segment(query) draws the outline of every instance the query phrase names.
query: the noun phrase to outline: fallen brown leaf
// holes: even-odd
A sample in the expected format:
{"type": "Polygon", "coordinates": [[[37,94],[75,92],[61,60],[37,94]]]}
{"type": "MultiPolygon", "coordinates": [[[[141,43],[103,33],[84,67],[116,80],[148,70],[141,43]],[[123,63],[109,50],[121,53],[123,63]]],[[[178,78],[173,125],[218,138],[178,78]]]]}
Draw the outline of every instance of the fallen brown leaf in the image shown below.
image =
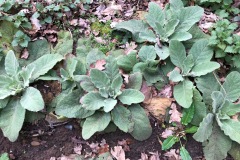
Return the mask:
{"type": "Polygon", "coordinates": [[[145,106],[148,111],[156,118],[162,122],[164,121],[164,117],[166,113],[166,109],[171,106],[171,104],[173,100],[172,98],[164,98],[158,97],[154,97],[150,99],[149,100],[145,102],[143,102],[147,105],[145,106]]]}

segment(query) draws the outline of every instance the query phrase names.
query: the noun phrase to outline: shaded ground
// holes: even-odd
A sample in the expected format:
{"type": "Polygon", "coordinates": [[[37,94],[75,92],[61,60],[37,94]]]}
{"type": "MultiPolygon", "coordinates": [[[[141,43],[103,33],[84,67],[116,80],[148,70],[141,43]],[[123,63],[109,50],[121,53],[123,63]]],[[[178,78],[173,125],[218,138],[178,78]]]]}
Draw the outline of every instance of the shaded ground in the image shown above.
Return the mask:
{"type": "MultiPolygon", "coordinates": [[[[26,124],[22,130],[18,140],[13,143],[9,142],[6,138],[3,137],[2,132],[0,132],[0,153],[7,152],[11,154],[12,158],[19,160],[48,160],[52,157],[59,157],[62,155],[69,155],[74,153],[74,147],[76,146],[76,142],[85,144],[87,142],[80,139],[81,128],[79,126],[77,122],[73,121],[70,122],[66,125],[59,126],[51,129],[46,121],[41,120],[39,123],[32,125],[26,124]],[[74,127],[72,130],[68,129],[69,125],[74,127]]],[[[132,160],[136,160],[140,158],[142,153],[156,152],[157,150],[161,155],[161,146],[158,140],[159,133],[163,130],[157,126],[152,123],[153,129],[153,134],[148,140],[141,142],[135,140],[128,134],[119,131],[112,133],[105,134],[93,136],[88,142],[100,142],[104,138],[111,148],[119,144],[117,142],[126,139],[130,142],[129,146],[131,151],[126,152],[126,157],[132,160]]],[[[202,159],[202,151],[201,144],[195,141],[189,136],[188,142],[186,147],[190,153],[193,159],[202,159]]],[[[83,146],[83,150],[87,150],[89,148],[87,146],[83,146]]],[[[165,157],[162,159],[166,159],[165,157]]]]}

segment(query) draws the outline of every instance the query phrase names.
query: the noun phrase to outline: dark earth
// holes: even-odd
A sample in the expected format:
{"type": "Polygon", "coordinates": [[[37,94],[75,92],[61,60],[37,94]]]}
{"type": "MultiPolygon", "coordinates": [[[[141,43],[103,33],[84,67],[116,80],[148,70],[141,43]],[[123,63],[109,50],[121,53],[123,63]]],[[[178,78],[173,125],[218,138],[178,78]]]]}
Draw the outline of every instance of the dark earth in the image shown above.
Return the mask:
{"type": "MultiPolygon", "coordinates": [[[[81,140],[80,137],[81,129],[79,124],[74,120],[65,125],[60,126],[52,128],[48,127],[48,122],[42,120],[35,124],[25,124],[17,141],[13,143],[3,136],[2,132],[0,132],[0,153],[6,152],[11,154],[11,156],[17,160],[48,160],[52,157],[59,157],[62,155],[69,155],[74,153],[73,149],[76,143],[86,143],[86,141],[81,140]],[[66,128],[66,126],[70,126],[74,126],[72,130],[66,128]],[[35,147],[32,142],[40,142],[35,147]]],[[[148,139],[142,142],[134,140],[131,135],[118,131],[111,133],[93,136],[88,142],[101,142],[102,139],[105,139],[107,143],[111,148],[118,145],[117,142],[126,139],[131,142],[129,145],[130,151],[126,152],[126,157],[132,160],[137,160],[141,158],[141,153],[156,152],[157,150],[160,155],[162,153],[160,144],[158,138],[163,130],[157,126],[152,125],[153,127],[153,132],[152,136],[148,139]]],[[[201,143],[195,142],[189,135],[186,147],[193,159],[202,159],[202,150],[201,143]]],[[[163,158],[166,159],[166,157],[163,158]]]]}

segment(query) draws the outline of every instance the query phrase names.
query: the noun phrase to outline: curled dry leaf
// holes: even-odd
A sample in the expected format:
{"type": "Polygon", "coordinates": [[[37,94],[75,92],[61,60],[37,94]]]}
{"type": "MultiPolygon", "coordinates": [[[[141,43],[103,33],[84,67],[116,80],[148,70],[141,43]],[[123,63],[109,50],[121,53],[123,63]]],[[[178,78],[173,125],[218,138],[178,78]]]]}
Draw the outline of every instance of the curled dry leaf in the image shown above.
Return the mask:
{"type": "Polygon", "coordinates": [[[151,101],[152,95],[152,91],[151,93],[152,89],[150,86],[149,87],[145,81],[143,81],[142,86],[140,90],[144,95],[145,96],[144,103],[149,103],[150,99],[151,101]]]}
{"type": "Polygon", "coordinates": [[[170,116],[171,114],[169,122],[171,123],[172,122],[180,122],[181,120],[182,114],[178,111],[175,103],[172,103],[171,108],[171,110],[169,112],[170,116]]]}
{"type": "Polygon", "coordinates": [[[168,137],[173,135],[173,129],[175,128],[171,127],[166,129],[162,132],[161,137],[164,138],[168,138],[168,137]]]}
{"type": "Polygon", "coordinates": [[[168,98],[172,97],[173,94],[172,87],[171,85],[167,85],[163,87],[160,91],[158,95],[162,97],[167,97],[168,98]]]}
{"type": "Polygon", "coordinates": [[[135,42],[131,42],[129,43],[127,42],[125,46],[124,54],[125,53],[127,55],[133,51],[137,48],[137,46],[135,42]]]}
{"type": "Polygon", "coordinates": [[[118,160],[126,160],[130,160],[128,158],[126,159],[125,156],[125,152],[122,147],[123,146],[115,146],[113,150],[112,148],[111,151],[112,156],[118,160]]]}
{"type": "Polygon", "coordinates": [[[147,105],[145,106],[148,111],[156,118],[160,121],[163,122],[165,118],[166,110],[169,106],[170,107],[173,100],[172,98],[164,98],[158,97],[154,97],[150,99],[146,102],[145,101],[143,102],[147,105]]]}
{"type": "Polygon", "coordinates": [[[27,59],[29,55],[29,53],[27,49],[28,48],[24,48],[24,49],[21,56],[22,59],[27,59]]]}
{"type": "Polygon", "coordinates": [[[175,152],[177,152],[179,151],[175,149],[171,149],[171,150],[165,153],[164,156],[168,157],[168,160],[180,160],[180,155],[175,152]]]}
{"type": "Polygon", "coordinates": [[[123,150],[126,151],[130,151],[129,143],[130,145],[132,142],[132,140],[130,139],[123,139],[122,141],[118,141],[118,145],[119,145],[123,146],[123,150]]]}
{"type": "Polygon", "coordinates": [[[79,155],[83,154],[82,153],[82,145],[80,144],[74,147],[74,152],[79,155]]]}
{"type": "Polygon", "coordinates": [[[104,70],[105,68],[106,61],[103,59],[99,60],[98,59],[95,63],[95,65],[93,64],[90,65],[90,68],[95,68],[99,70],[104,70]]]}

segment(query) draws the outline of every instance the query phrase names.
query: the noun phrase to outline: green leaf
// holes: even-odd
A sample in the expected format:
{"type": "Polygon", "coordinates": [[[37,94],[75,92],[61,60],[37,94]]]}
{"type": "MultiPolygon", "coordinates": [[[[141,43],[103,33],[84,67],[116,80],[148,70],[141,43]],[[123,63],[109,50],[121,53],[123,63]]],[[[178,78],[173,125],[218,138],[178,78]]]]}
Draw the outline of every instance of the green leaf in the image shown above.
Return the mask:
{"type": "Polygon", "coordinates": [[[126,30],[131,32],[134,40],[137,42],[141,43],[147,40],[152,39],[151,43],[152,42],[155,42],[156,37],[155,36],[152,30],[149,29],[149,25],[143,21],[141,20],[128,20],[130,21],[125,21],[117,24],[115,27],[116,29],[121,30],[126,30]]]}
{"type": "Polygon", "coordinates": [[[192,38],[192,35],[190,33],[186,32],[176,32],[172,34],[169,39],[172,40],[182,41],[186,41],[192,38]]]}
{"type": "Polygon", "coordinates": [[[31,71],[33,67],[34,69],[34,70],[31,77],[31,81],[33,81],[39,77],[40,76],[45,74],[56,65],[56,63],[62,60],[63,58],[64,57],[58,54],[46,54],[35,61],[26,66],[26,70],[31,71]]]}
{"type": "Polygon", "coordinates": [[[176,12],[176,14],[178,17],[178,18],[180,21],[179,25],[177,26],[176,31],[183,32],[188,31],[195,23],[199,21],[202,16],[204,12],[203,8],[196,6],[189,6],[191,7],[186,7],[180,10],[180,14],[179,12],[176,12]]]}
{"type": "Polygon", "coordinates": [[[171,80],[172,82],[176,82],[183,81],[184,80],[182,76],[179,72],[180,71],[174,70],[171,72],[170,71],[169,80],[171,80]]]}
{"type": "MultiPolygon", "coordinates": [[[[172,35],[173,34],[174,34],[175,29],[179,23],[179,20],[177,19],[173,19],[169,20],[167,24],[164,26],[165,31],[164,35],[165,33],[165,37],[168,37],[172,35]]],[[[177,40],[176,38],[175,40],[177,40]]]]}
{"type": "Polygon", "coordinates": [[[138,61],[136,55],[136,53],[134,52],[133,52],[129,53],[129,54],[125,56],[121,56],[117,61],[118,66],[124,70],[128,72],[131,71],[132,71],[133,67],[138,61]]]}
{"type": "Polygon", "coordinates": [[[227,157],[227,153],[231,148],[232,141],[225,135],[224,134],[221,130],[217,124],[214,124],[214,127],[211,136],[209,137],[209,141],[205,147],[204,146],[203,152],[204,150],[204,155],[206,159],[207,160],[216,160],[225,159],[227,157]]]}
{"type": "Polygon", "coordinates": [[[88,139],[97,132],[101,132],[102,131],[107,127],[111,120],[111,118],[110,113],[98,112],[95,113],[95,114],[87,118],[86,119],[83,125],[82,130],[82,135],[83,139],[87,140],[88,139]]]}
{"type": "Polygon", "coordinates": [[[0,99],[0,109],[5,108],[9,101],[9,98],[3,98],[5,99],[0,99]]]}
{"type": "Polygon", "coordinates": [[[179,141],[179,138],[175,136],[169,136],[168,138],[163,141],[162,146],[162,150],[166,150],[172,147],[175,143],[179,141]]]}
{"type": "Polygon", "coordinates": [[[19,100],[12,99],[5,108],[0,111],[0,128],[1,128],[4,135],[6,137],[12,142],[16,141],[18,137],[20,131],[23,125],[26,110],[23,108],[22,107],[19,101],[19,100]]]}
{"type": "Polygon", "coordinates": [[[193,99],[194,111],[194,115],[192,119],[191,124],[198,126],[199,126],[200,122],[202,122],[203,118],[207,115],[207,108],[204,102],[202,102],[202,97],[199,91],[195,88],[194,90],[193,88],[193,99]]]}
{"type": "Polygon", "coordinates": [[[4,99],[11,95],[15,95],[16,93],[17,92],[7,89],[3,88],[2,90],[1,88],[0,96],[0,100],[4,99]]]}
{"type": "Polygon", "coordinates": [[[170,54],[169,48],[165,46],[163,46],[160,48],[156,43],[155,48],[156,53],[160,58],[161,60],[165,60],[167,57],[168,59],[168,57],[170,54]]]}
{"type": "Polygon", "coordinates": [[[193,55],[194,62],[195,66],[196,64],[200,64],[205,62],[209,62],[211,59],[213,55],[213,51],[211,47],[208,46],[208,40],[204,39],[200,40],[199,40],[195,43],[193,45],[189,52],[189,54],[193,55]]]}
{"type": "Polygon", "coordinates": [[[91,69],[90,72],[90,77],[92,82],[96,87],[100,89],[100,88],[104,88],[110,85],[110,80],[107,75],[107,74],[102,71],[101,71],[97,69],[91,69]]]}
{"type": "Polygon", "coordinates": [[[108,56],[107,60],[107,64],[105,66],[105,72],[110,79],[111,80],[112,80],[118,76],[120,75],[119,72],[119,70],[116,59],[111,56],[108,56]]]}
{"type": "Polygon", "coordinates": [[[104,101],[104,106],[103,110],[106,112],[110,112],[116,105],[117,104],[117,100],[110,98],[106,99],[104,101]]]}
{"type": "Polygon", "coordinates": [[[126,85],[126,88],[129,88],[139,90],[141,89],[143,79],[142,81],[142,74],[140,72],[136,72],[134,73],[129,75],[128,80],[129,81],[126,85]]]}
{"type": "MultiPolygon", "coordinates": [[[[88,67],[90,67],[90,65],[96,62],[97,62],[97,60],[105,59],[105,57],[106,57],[104,53],[97,49],[91,49],[87,55],[86,58],[86,62],[88,67]]],[[[81,60],[82,58],[82,56],[78,56],[80,57],[81,60]]]]}
{"type": "Polygon", "coordinates": [[[221,113],[226,114],[230,116],[236,115],[236,114],[240,112],[240,104],[235,104],[231,102],[230,103],[227,99],[224,104],[223,104],[221,109],[221,113]]]}
{"type": "Polygon", "coordinates": [[[160,76],[160,72],[158,67],[148,67],[144,69],[142,75],[143,73],[143,76],[145,79],[149,84],[153,84],[157,82],[158,81],[160,81],[164,79],[160,76]]]}
{"type": "Polygon", "coordinates": [[[144,110],[140,105],[136,104],[129,107],[129,110],[131,111],[132,119],[133,123],[134,121],[134,126],[133,130],[130,134],[137,140],[142,141],[147,139],[151,136],[152,132],[152,127],[151,127],[149,119],[146,114],[144,110]]]}
{"type": "Polygon", "coordinates": [[[144,45],[144,47],[143,45],[139,51],[138,55],[140,59],[140,60],[144,62],[150,60],[155,60],[156,58],[156,54],[154,46],[148,46],[144,45]]]}
{"type": "Polygon", "coordinates": [[[184,61],[183,63],[183,67],[182,70],[184,74],[189,74],[189,72],[192,68],[194,65],[193,56],[192,55],[188,55],[184,61]]]}
{"type": "Polygon", "coordinates": [[[234,160],[239,160],[240,158],[240,152],[239,147],[240,149],[240,144],[236,143],[237,142],[232,142],[232,146],[229,152],[228,153],[232,156],[234,160]]]}
{"type": "Polygon", "coordinates": [[[30,63],[31,63],[42,56],[46,54],[50,54],[50,46],[47,40],[45,39],[41,39],[43,40],[37,40],[33,42],[29,42],[28,47],[27,49],[29,54],[27,60],[23,59],[19,59],[20,63],[21,66],[25,66],[29,64],[30,63]]]}
{"type": "Polygon", "coordinates": [[[89,92],[89,93],[83,96],[82,99],[82,103],[84,108],[88,110],[97,110],[104,106],[105,104],[104,100],[106,99],[99,94],[100,93],[94,92],[89,92]]]}
{"type": "Polygon", "coordinates": [[[194,104],[193,104],[188,108],[184,108],[183,111],[183,115],[181,119],[181,123],[184,125],[188,125],[192,120],[194,115],[195,109],[194,104]]]}
{"type": "Polygon", "coordinates": [[[26,109],[30,111],[32,111],[36,112],[41,110],[44,109],[44,101],[40,92],[40,91],[35,88],[31,87],[29,87],[25,90],[27,91],[24,91],[20,101],[21,106],[26,109]]]}
{"type": "Polygon", "coordinates": [[[213,91],[217,91],[220,90],[220,86],[215,77],[213,73],[209,73],[209,74],[196,78],[195,81],[197,85],[197,87],[202,93],[204,102],[208,104],[208,105],[212,105],[212,102],[211,95],[213,91]]]}
{"type": "Polygon", "coordinates": [[[191,133],[192,134],[197,132],[198,127],[194,126],[193,126],[189,128],[187,128],[185,129],[185,133],[191,133]]]}
{"type": "Polygon", "coordinates": [[[174,11],[176,11],[184,8],[183,2],[180,0],[171,0],[169,1],[170,5],[170,9],[174,11]]]}
{"type": "Polygon", "coordinates": [[[125,132],[131,132],[133,131],[134,123],[131,119],[131,115],[132,116],[130,111],[125,107],[121,105],[116,106],[114,109],[113,109],[111,113],[112,115],[112,119],[115,125],[118,126],[119,129],[125,132]]]}
{"type": "Polygon", "coordinates": [[[174,91],[173,93],[174,97],[179,105],[180,105],[185,108],[189,108],[190,107],[192,103],[193,93],[193,84],[192,82],[188,80],[183,80],[185,81],[181,82],[175,86],[174,87],[174,91]]]}
{"type": "Polygon", "coordinates": [[[25,69],[27,68],[22,68],[22,72],[21,70],[20,74],[23,79],[24,83],[24,87],[28,87],[30,82],[30,79],[34,70],[34,68],[32,68],[29,70],[25,69]]]}
{"type": "Polygon", "coordinates": [[[240,122],[230,119],[225,119],[223,120],[222,118],[222,120],[218,118],[217,119],[218,125],[219,125],[222,131],[224,131],[224,134],[230,137],[232,140],[237,142],[240,143],[240,122]]]}
{"type": "Polygon", "coordinates": [[[240,88],[236,86],[240,86],[240,73],[236,71],[234,71],[227,75],[227,76],[224,83],[223,84],[224,91],[221,87],[221,91],[226,97],[226,99],[232,102],[236,101],[240,96],[240,88]]]}
{"type": "Polygon", "coordinates": [[[5,60],[5,69],[6,73],[10,76],[16,76],[19,70],[19,64],[15,55],[13,51],[11,49],[7,54],[5,60]]]}
{"type": "Polygon", "coordinates": [[[215,91],[213,92],[212,92],[211,96],[213,100],[212,106],[213,110],[213,111],[211,112],[216,113],[218,112],[218,108],[220,108],[224,102],[225,100],[224,96],[223,95],[220,91],[215,91]]]}
{"type": "Polygon", "coordinates": [[[140,103],[144,100],[145,96],[139,91],[134,89],[127,89],[123,90],[121,95],[119,96],[118,97],[119,100],[124,104],[131,105],[133,103],[140,103]]]}
{"type": "Polygon", "coordinates": [[[191,74],[194,76],[199,76],[206,75],[208,73],[212,72],[220,67],[220,64],[216,62],[205,62],[195,65],[191,71],[191,74]]]}
{"type": "Polygon", "coordinates": [[[89,110],[85,110],[87,109],[83,108],[79,101],[80,97],[81,97],[83,92],[80,90],[74,90],[74,91],[69,93],[59,100],[55,109],[56,114],[67,117],[68,118],[85,118],[92,115],[96,111],[89,110]]]}
{"type": "Polygon", "coordinates": [[[118,92],[119,92],[123,84],[123,80],[120,74],[119,76],[115,77],[115,80],[114,78],[111,84],[111,88],[114,89],[116,95],[118,92]]]}
{"type": "Polygon", "coordinates": [[[199,142],[203,142],[205,141],[211,136],[213,127],[213,123],[214,115],[212,113],[208,113],[207,115],[200,124],[198,129],[196,133],[193,136],[194,139],[199,142]]]}
{"type": "Polygon", "coordinates": [[[72,53],[73,45],[73,41],[71,33],[67,31],[63,31],[63,30],[59,32],[58,33],[58,42],[56,46],[54,48],[53,53],[55,54],[59,54],[64,56],[65,55],[69,53],[72,53]]]}
{"type": "Polygon", "coordinates": [[[80,86],[87,92],[95,91],[96,89],[94,85],[91,81],[90,77],[89,77],[85,75],[81,75],[77,77],[76,77],[80,82],[80,86]]]}
{"type": "Polygon", "coordinates": [[[186,53],[185,48],[181,42],[175,40],[171,40],[173,41],[170,41],[169,47],[170,53],[170,58],[173,64],[181,68],[182,70],[183,68],[184,61],[186,58],[186,53]]]}
{"type": "Polygon", "coordinates": [[[159,6],[159,5],[153,2],[150,2],[148,8],[149,6],[149,11],[147,15],[145,17],[149,25],[155,30],[156,30],[156,23],[159,22],[164,22],[164,14],[162,10],[159,6]]]}
{"type": "Polygon", "coordinates": [[[188,152],[185,148],[185,147],[182,146],[180,149],[180,155],[182,159],[183,160],[192,160],[192,159],[188,152]]]}
{"type": "Polygon", "coordinates": [[[10,160],[8,154],[6,153],[4,153],[0,155],[0,160],[10,160]]]}

